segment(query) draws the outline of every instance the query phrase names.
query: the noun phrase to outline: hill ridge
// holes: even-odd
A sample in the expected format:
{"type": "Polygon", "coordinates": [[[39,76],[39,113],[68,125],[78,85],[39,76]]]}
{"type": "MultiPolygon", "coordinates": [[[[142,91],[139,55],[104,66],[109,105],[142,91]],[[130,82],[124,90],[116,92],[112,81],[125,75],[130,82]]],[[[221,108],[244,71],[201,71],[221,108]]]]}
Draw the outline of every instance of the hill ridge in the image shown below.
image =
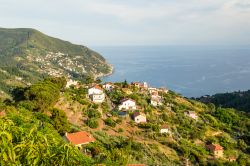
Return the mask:
{"type": "Polygon", "coordinates": [[[70,42],[49,36],[35,29],[29,28],[14,28],[10,29],[6,28],[0,28],[0,58],[2,59],[0,63],[0,70],[4,72],[4,75],[0,76],[0,90],[7,92],[12,86],[24,86],[28,84],[33,83],[47,76],[63,76],[80,80],[86,79],[86,78],[105,75],[112,72],[112,68],[100,54],[82,45],[73,44],[70,42]]]}

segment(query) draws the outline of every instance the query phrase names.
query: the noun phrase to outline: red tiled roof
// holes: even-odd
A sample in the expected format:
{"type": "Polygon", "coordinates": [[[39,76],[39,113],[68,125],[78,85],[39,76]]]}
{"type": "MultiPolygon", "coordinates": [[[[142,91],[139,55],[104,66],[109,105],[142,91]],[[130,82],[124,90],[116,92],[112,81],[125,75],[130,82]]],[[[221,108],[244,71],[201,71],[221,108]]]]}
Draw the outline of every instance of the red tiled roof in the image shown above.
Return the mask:
{"type": "Polygon", "coordinates": [[[133,115],[134,118],[140,115],[145,116],[145,114],[138,112],[134,112],[133,115]]]}
{"type": "Polygon", "coordinates": [[[207,145],[207,148],[212,151],[216,151],[223,150],[223,147],[217,144],[209,144],[211,145],[207,145]]]}
{"type": "Polygon", "coordinates": [[[161,125],[160,129],[161,128],[162,129],[169,129],[169,126],[167,124],[161,125]]]}
{"type": "Polygon", "coordinates": [[[69,142],[70,142],[75,145],[88,144],[86,143],[94,142],[95,140],[95,139],[90,133],[83,131],[79,131],[81,132],[71,133],[66,133],[65,135],[69,142]]]}
{"type": "Polygon", "coordinates": [[[0,114],[0,116],[5,116],[6,115],[5,111],[1,111],[0,114]]]}
{"type": "Polygon", "coordinates": [[[104,90],[98,85],[96,85],[90,88],[100,89],[98,90],[104,90]]]}

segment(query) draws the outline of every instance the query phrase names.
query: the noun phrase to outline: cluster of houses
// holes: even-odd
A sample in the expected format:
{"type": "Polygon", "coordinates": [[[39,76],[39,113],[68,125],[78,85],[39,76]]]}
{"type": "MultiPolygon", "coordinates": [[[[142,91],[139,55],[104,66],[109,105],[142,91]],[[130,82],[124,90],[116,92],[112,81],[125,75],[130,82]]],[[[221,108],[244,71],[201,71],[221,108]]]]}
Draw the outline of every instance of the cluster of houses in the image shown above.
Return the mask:
{"type": "MultiPolygon", "coordinates": [[[[145,82],[132,82],[129,87],[134,87],[140,89],[147,90],[150,96],[150,104],[153,106],[159,106],[163,104],[163,97],[158,94],[168,93],[168,90],[164,88],[157,88],[149,87],[147,83],[145,82]]],[[[92,102],[97,103],[101,103],[105,101],[105,91],[103,90],[110,91],[111,91],[117,87],[111,82],[107,82],[102,85],[102,86],[98,85],[94,85],[88,88],[88,97],[92,102]]],[[[125,98],[120,101],[120,103],[117,107],[119,111],[119,115],[122,116],[127,116],[127,113],[132,111],[138,110],[138,107],[135,100],[129,98],[125,98]]],[[[136,123],[144,123],[147,121],[146,116],[145,114],[138,112],[134,112],[132,117],[136,123]]],[[[189,111],[184,113],[186,114],[185,115],[195,120],[199,119],[195,111],[189,111]]],[[[78,83],[75,81],[69,80],[67,83],[66,87],[74,86],[78,86],[78,83]]],[[[134,93],[129,89],[131,88],[122,88],[122,91],[129,95],[129,94],[134,93]]]]}
{"type": "MultiPolygon", "coordinates": [[[[135,123],[139,124],[140,123],[146,123],[147,121],[146,115],[144,113],[136,111],[138,107],[135,100],[129,98],[125,98],[120,101],[120,103],[117,107],[118,110],[122,113],[126,114],[130,111],[131,112],[132,110],[133,114],[132,117],[135,123]]],[[[163,99],[159,92],[168,93],[168,90],[163,88],[155,88],[149,87],[147,83],[145,82],[141,83],[139,82],[132,82],[130,86],[133,86],[137,88],[147,90],[150,96],[150,104],[154,106],[158,106],[162,105],[162,101],[163,99]]],[[[98,85],[91,86],[88,90],[88,96],[91,100],[92,102],[96,103],[100,103],[104,102],[105,98],[105,94],[104,90],[108,91],[112,91],[115,87],[114,83],[109,82],[102,84],[102,87],[98,85]]],[[[76,146],[81,146],[95,141],[95,139],[90,133],[83,131],[79,131],[81,132],[71,133],[67,133],[65,134],[65,138],[70,142],[76,146]]],[[[206,144],[206,149],[216,158],[222,158],[224,150],[223,147],[218,144],[208,144],[207,146],[206,144]]],[[[165,124],[161,126],[160,127],[160,131],[158,131],[162,134],[167,133],[167,134],[171,134],[171,130],[169,126],[165,124]]],[[[195,111],[188,111],[184,113],[186,116],[195,120],[198,120],[198,116],[195,111]]],[[[126,94],[130,94],[133,92],[128,88],[122,88],[122,91],[126,93],[126,94]]],[[[72,81],[67,84],[67,88],[71,85],[77,85],[77,83],[73,81],[72,81]]],[[[229,157],[228,161],[234,161],[237,159],[234,157],[229,157]]]]}
{"type": "MultiPolygon", "coordinates": [[[[102,85],[103,86],[95,85],[93,86],[88,89],[88,96],[91,100],[92,102],[96,103],[100,103],[104,102],[105,98],[105,94],[104,90],[108,91],[112,91],[115,87],[115,85],[114,84],[110,82],[107,82],[102,85]]],[[[151,101],[150,104],[154,105],[152,106],[157,106],[162,105],[162,97],[158,95],[159,93],[157,92],[162,91],[163,91],[167,93],[167,90],[165,89],[150,88],[146,82],[132,82],[130,86],[140,89],[148,90],[149,93],[151,97],[151,101]]],[[[121,115],[126,115],[128,111],[133,111],[139,108],[137,106],[135,100],[129,98],[125,98],[121,100],[120,103],[117,107],[120,112],[121,115]]],[[[145,123],[146,121],[146,115],[142,113],[138,112],[134,112],[133,117],[134,121],[137,123],[145,123]]],[[[130,94],[133,92],[128,88],[122,88],[122,91],[129,95],[130,94]]]]}
{"type": "Polygon", "coordinates": [[[150,100],[150,104],[154,106],[158,106],[162,105],[162,98],[159,94],[159,90],[156,88],[148,88],[148,90],[150,94],[151,99],[150,100]]]}

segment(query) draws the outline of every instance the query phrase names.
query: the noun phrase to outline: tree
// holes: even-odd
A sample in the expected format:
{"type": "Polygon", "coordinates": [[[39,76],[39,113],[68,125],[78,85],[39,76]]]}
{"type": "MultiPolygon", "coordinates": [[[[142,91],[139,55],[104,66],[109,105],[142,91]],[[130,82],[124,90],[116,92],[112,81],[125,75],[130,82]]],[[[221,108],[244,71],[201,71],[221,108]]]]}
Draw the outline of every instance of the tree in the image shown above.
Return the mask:
{"type": "Polygon", "coordinates": [[[127,88],[128,86],[127,80],[125,78],[125,80],[122,84],[123,89],[124,88],[127,88]]]}
{"type": "Polygon", "coordinates": [[[66,114],[63,111],[56,108],[52,108],[54,109],[51,109],[51,115],[52,113],[51,119],[53,120],[53,124],[55,128],[58,132],[59,133],[62,135],[66,132],[64,131],[68,131],[69,129],[69,125],[66,114]]]}

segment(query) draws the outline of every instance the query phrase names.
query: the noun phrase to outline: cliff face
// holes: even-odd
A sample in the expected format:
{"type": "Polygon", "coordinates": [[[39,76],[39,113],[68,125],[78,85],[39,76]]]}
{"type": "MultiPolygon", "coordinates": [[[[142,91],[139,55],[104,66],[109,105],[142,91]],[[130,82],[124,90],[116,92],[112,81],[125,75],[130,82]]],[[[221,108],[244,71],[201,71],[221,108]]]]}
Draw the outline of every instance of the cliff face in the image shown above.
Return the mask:
{"type": "Polygon", "coordinates": [[[72,43],[48,36],[36,30],[23,28],[17,29],[8,29],[0,28],[0,59],[1,57],[0,66],[0,90],[6,91],[13,86],[20,85],[27,85],[47,76],[64,76],[76,78],[83,78],[90,75],[95,77],[104,75],[110,73],[112,69],[111,67],[101,55],[94,51],[84,46],[72,44],[72,43]]]}

